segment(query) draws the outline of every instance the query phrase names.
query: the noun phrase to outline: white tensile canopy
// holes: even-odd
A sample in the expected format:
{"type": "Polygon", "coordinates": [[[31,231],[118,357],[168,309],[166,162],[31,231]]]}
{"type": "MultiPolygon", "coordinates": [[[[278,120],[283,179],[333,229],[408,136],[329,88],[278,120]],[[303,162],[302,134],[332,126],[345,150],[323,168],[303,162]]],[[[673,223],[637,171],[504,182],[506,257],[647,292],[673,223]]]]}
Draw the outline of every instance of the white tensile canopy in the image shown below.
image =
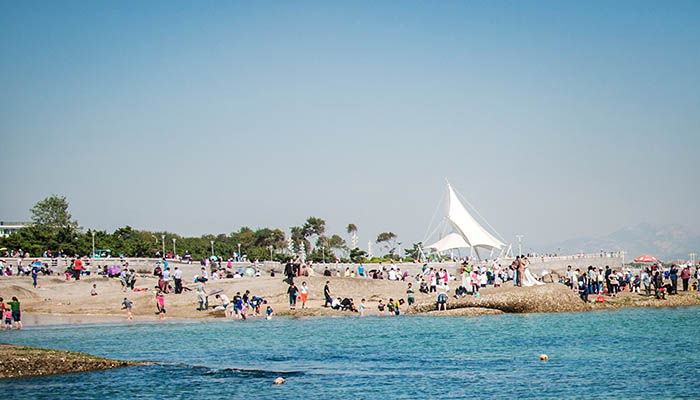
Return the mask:
{"type": "Polygon", "coordinates": [[[479,247],[489,249],[500,249],[506,245],[496,238],[482,227],[469,213],[460,202],[450,184],[448,182],[449,202],[449,206],[448,219],[457,232],[461,234],[464,240],[472,247],[479,247]]]}
{"type": "Polygon", "coordinates": [[[460,234],[455,233],[451,233],[434,243],[425,247],[429,249],[433,249],[438,252],[441,252],[453,249],[462,248],[466,248],[470,247],[468,243],[464,240],[460,234]]]}
{"type": "Polygon", "coordinates": [[[472,217],[460,201],[451,185],[448,182],[449,206],[447,218],[453,231],[433,244],[426,246],[426,248],[433,249],[438,252],[443,252],[447,250],[462,248],[483,248],[488,250],[501,249],[505,247],[504,243],[496,238],[472,217]]]}

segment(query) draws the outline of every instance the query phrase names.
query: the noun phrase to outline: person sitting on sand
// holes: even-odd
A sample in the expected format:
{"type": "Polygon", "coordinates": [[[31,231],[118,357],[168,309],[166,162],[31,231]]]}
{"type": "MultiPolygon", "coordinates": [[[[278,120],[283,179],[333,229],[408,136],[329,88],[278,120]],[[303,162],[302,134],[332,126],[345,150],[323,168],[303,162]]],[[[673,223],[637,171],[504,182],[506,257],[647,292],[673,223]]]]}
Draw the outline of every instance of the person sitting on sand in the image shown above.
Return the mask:
{"type": "Polygon", "coordinates": [[[341,299],[339,298],[335,299],[333,299],[331,304],[331,308],[335,310],[339,310],[341,306],[340,307],[341,299]]]}
{"type": "Polygon", "coordinates": [[[424,294],[429,294],[429,291],[427,283],[425,280],[426,279],[421,278],[420,282],[420,286],[419,291],[424,294]]]}
{"type": "Polygon", "coordinates": [[[122,309],[125,309],[127,312],[127,320],[133,320],[132,311],[133,302],[131,301],[126,297],[125,297],[122,303],[122,309]]]}
{"type": "Polygon", "coordinates": [[[351,311],[355,311],[355,307],[352,298],[344,298],[340,303],[340,307],[342,311],[350,310],[351,311]]]}
{"type": "Polygon", "coordinates": [[[96,289],[96,284],[93,284],[93,286],[91,290],[91,296],[97,296],[98,294],[97,290],[96,289]]]}

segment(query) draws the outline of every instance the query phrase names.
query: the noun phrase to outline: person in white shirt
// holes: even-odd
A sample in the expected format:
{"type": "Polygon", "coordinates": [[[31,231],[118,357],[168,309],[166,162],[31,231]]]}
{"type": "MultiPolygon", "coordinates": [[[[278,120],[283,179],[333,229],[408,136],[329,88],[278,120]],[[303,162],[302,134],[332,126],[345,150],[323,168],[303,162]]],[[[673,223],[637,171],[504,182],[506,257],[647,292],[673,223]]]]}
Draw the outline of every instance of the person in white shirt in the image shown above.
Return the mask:
{"type": "Polygon", "coordinates": [[[172,275],[174,282],[174,290],[176,294],[178,294],[182,293],[182,271],[176,266],[174,270],[172,275]]]}

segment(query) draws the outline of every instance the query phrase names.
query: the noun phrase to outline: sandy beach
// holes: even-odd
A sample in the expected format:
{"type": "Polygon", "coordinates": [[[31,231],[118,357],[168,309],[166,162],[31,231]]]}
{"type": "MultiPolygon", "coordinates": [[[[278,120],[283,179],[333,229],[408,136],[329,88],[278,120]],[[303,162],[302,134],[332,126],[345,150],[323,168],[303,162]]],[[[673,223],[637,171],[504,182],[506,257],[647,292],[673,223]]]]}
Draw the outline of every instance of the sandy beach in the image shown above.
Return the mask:
{"type": "MultiPolygon", "coordinates": [[[[145,288],[145,291],[123,291],[118,279],[95,276],[69,281],[56,276],[39,276],[39,288],[33,288],[31,279],[26,277],[0,277],[0,296],[7,300],[16,295],[20,300],[25,326],[121,322],[126,320],[126,313],[121,306],[124,296],[134,302],[133,312],[136,323],[157,320],[153,288],[158,284],[154,277],[138,277],[135,288],[145,288]],[[92,285],[96,285],[97,295],[91,296],[92,285]]],[[[410,307],[403,305],[402,312],[406,314],[429,313],[433,315],[482,315],[498,313],[573,312],[631,307],[655,307],[680,306],[700,304],[700,292],[681,292],[664,300],[649,298],[636,293],[622,292],[615,298],[606,295],[604,303],[585,303],[563,284],[549,283],[542,286],[516,288],[508,283],[498,288],[490,287],[482,288],[479,297],[467,296],[457,299],[450,297],[447,311],[436,312],[435,294],[427,295],[416,292],[416,304],[410,307]]],[[[324,308],[323,286],[329,280],[332,297],[353,298],[356,304],[365,297],[366,315],[378,315],[377,306],[379,300],[406,298],[407,282],[338,277],[301,277],[296,279],[297,285],[304,281],[309,285],[309,295],[306,309],[302,309],[300,300],[296,310],[290,310],[286,291],[288,286],[279,275],[275,277],[250,277],[209,281],[206,285],[207,290],[223,289],[223,293],[231,298],[238,292],[249,290],[251,294],[265,298],[278,316],[306,317],[311,316],[357,316],[357,313],[324,308]]],[[[166,319],[171,321],[216,318],[223,318],[223,311],[212,310],[219,303],[213,296],[209,297],[209,310],[197,311],[197,298],[193,283],[186,286],[194,290],[176,294],[172,293],[165,295],[166,319]]]]}

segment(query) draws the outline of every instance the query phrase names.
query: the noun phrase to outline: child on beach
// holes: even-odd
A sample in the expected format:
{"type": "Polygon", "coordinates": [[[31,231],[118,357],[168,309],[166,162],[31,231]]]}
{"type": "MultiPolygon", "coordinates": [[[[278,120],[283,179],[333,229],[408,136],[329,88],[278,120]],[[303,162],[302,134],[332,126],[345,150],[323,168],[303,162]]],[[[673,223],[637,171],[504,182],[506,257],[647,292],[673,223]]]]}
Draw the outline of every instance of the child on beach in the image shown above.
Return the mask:
{"type": "Polygon", "coordinates": [[[306,300],[307,302],[308,292],[308,287],[306,282],[304,281],[301,286],[300,291],[300,295],[302,302],[302,309],[305,308],[306,300]]]}
{"type": "Polygon", "coordinates": [[[91,296],[97,296],[98,294],[96,288],[96,284],[93,284],[93,286],[91,290],[91,296]]]}
{"type": "Polygon", "coordinates": [[[156,300],[156,304],[158,312],[155,314],[159,315],[159,319],[164,319],[166,311],[164,305],[164,297],[163,293],[160,289],[156,292],[155,296],[156,300]]]}
{"type": "Polygon", "coordinates": [[[4,323],[4,329],[9,330],[13,329],[12,328],[12,313],[11,311],[8,307],[3,313],[4,323]]]}
{"type": "Polygon", "coordinates": [[[240,315],[243,320],[247,320],[246,316],[248,309],[248,305],[247,303],[243,303],[240,310],[240,315]]]}
{"type": "Polygon", "coordinates": [[[360,317],[364,317],[365,305],[365,298],[362,298],[361,301],[359,308],[359,313],[360,317]]]}
{"type": "Polygon", "coordinates": [[[132,312],[132,308],[133,302],[129,300],[129,299],[125,297],[122,303],[123,307],[127,312],[127,320],[133,320],[132,312]]]}
{"type": "Polygon", "coordinates": [[[407,294],[407,298],[408,304],[409,306],[413,304],[414,304],[415,301],[414,294],[415,296],[414,291],[412,287],[412,283],[408,283],[408,287],[406,292],[407,294]]]}
{"type": "Polygon", "coordinates": [[[268,305],[266,311],[266,320],[271,320],[271,317],[274,311],[273,310],[271,307],[271,306],[268,305]]]}

